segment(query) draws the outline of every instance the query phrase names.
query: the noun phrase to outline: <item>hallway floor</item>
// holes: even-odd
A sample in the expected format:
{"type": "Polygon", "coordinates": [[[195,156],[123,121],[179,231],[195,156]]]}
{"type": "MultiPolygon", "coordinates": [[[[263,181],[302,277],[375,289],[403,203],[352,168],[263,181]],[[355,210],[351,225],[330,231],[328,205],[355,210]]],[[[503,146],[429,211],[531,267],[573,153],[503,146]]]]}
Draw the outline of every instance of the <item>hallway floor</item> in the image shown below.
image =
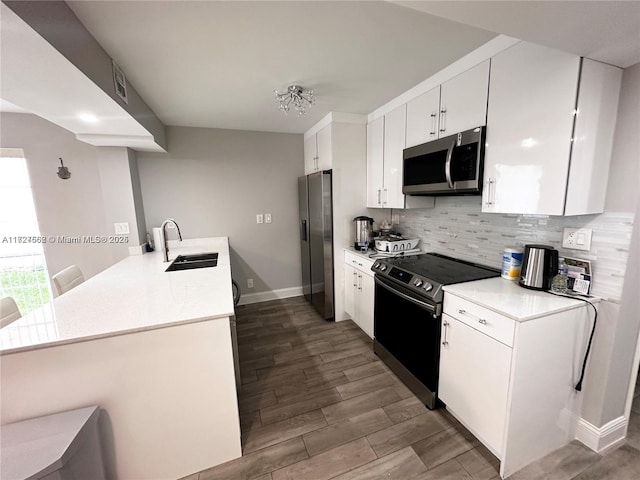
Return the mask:
{"type": "MultiPolygon", "coordinates": [[[[372,352],[371,340],[351,321],[335,323],[322,320],[301,296],[289,299],[237,307],[238,337],[243,388],[239,400],[241,414],[243,457],[189,476],[183,480],[367,480],[373,479],[422,480],[498,480],[498,460],[444,409],[428,410],[372,352]]],[[[640,414],[634,413],[628,444],[604,456],[598,455],[576,441],[527,467],[509,478],[515,480],[542,479],[557,480],[640,479],[640,414]]]]}

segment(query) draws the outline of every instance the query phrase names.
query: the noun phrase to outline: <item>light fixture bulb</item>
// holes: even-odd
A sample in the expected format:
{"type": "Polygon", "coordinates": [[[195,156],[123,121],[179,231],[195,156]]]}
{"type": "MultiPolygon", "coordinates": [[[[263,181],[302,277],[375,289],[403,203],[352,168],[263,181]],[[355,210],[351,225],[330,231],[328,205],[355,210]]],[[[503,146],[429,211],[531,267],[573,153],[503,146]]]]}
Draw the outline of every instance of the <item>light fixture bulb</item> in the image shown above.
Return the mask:
{"type": "Polygon", "coordinates": [[[87,123],[97,123],[99,120],[97,116],[93,114],[89,113],[80,113],[82,114],[78,114],[78,118],[83,121],[87,123]]]}

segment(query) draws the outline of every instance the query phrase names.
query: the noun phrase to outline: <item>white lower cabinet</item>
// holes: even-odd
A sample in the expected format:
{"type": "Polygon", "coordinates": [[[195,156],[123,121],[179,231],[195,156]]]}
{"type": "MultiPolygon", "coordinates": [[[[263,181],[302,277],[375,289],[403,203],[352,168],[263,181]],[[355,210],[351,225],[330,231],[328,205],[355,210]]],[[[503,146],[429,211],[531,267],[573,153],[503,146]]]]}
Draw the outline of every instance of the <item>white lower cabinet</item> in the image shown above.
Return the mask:
{"type": "Polygon", "coordinates": [[[345,283],[345,311],[352,319],[369,337],[373,338],[374,288],[374,281],[373,274],[370,270],[373,261],[357,256],[350,252],[345,252],[345,263],[344,267],[345,283]]]}
{"type": "Polygon", "coordinates": [[[584,306],[545,315],[525,321],[513,319],[446,291],[443,308],[438,397],[446,404],[446,408],[500,460],[500,476],[505,478],[532,462],[567,444],[575,438],[577,422],[580,416],[581,394],[573,389],[578,378],[593,314],[584,306]]]}
{"type": "Polygon", "coordinates": [[[442,321],[442,336],[443,344],[441,350],[439,396],[446,404],[448,408],[464,419],[476,436],[480,439],[498,456],[502,453],[505,417],[512,349],[487,335],[486,335],[444,313],[442,321]]]}

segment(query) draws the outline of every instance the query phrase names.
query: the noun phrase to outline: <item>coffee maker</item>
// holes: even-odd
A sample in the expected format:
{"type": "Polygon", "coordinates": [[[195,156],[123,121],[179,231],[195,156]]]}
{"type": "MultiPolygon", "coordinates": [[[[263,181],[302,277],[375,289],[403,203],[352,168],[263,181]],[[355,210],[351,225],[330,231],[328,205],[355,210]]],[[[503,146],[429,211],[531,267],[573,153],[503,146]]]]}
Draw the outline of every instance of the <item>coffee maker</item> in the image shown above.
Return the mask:
{"type": "Polygon", "coordinates": [[[357,250],[367,250],[373,243],[373,225],[374,219],[366,216],[358,216],[353,219],[355,228],[354,239],[354,248],[357,250]]]}

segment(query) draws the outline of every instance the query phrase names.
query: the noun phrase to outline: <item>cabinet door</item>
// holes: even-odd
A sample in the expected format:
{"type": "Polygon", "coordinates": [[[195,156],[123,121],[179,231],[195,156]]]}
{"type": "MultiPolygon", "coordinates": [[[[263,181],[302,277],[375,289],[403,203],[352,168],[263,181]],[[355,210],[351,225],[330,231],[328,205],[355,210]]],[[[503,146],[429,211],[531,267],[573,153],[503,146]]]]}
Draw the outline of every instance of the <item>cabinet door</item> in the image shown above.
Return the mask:
{"type": "Polygon", "coordinates": [[[384,117],[381,117],[367,124],[367,207],[371,208],[382,207],[382,197],[384,165],[383,163],[384,147],[384,117]]]}
{"type": "Polygon", "coordinates": [[[369,337],[373,339],[374,333],[374,298],[375,284],[373,276],[370,276],[366,274],[361,274],[360,285],[358,292],[358,300],[357,311],[359,319],[359,326],[369,337]]]}
{"type": "Polygon", "coordinates": [[[385,115],[384,136],[384,184],[382,198],[382,206],[386,208],[405,208],[405,198],[402,192],[403,150],[405,146],[406,122],[406,104],[397,108],[385,115]]]}
{"type": "Polygon", "coordinates": [[[579,68],[579,57],[566,53],[525,42],[521,42],[492,58],[489,94],[482,211],[489,212],[558,215],[563,215],[579,68]]]}
{"type": "Polygon", "coordinates": [[[356,321],[355,293],[357,288],[357,272],[355,268],[345,263],[344,268],[344,308],[346,313],[352,320],[356,321]]]}
{"type": "Polygon", "coordinates": [[[304,170],[306,175],[316,172],[317,151],[316,138],[316,134],[304,139],[304,170]]]}
{"type": "Polygon", "coordinates": [[[440,88],[439,86],[406,103],[407,104],[406,137],[406,148],[428,142],[438,138],[438,129],[440,94],[440,88]]]}
{"type": "Polygon", "coordinates": [[[578,215],[602,213],[604,209],[618,107],[618,103],[622,74],[622,70],[613,66],[583,58],[580,80],[578,107],[574,135],[574,141],[571,157],[569,179],[565,204],[565,215],[578,215]]]}
{"type": "Polygon", "coordinates": [[[442,84],[441,89],[439,124],[439,137],[451,135],[486,124],[487,104],[489,81],[489,59],[442,84]]]}
{"type": "Polygon", "coordinates": [[[331,137],[331,129],[332,125],[327,125],[318,132],[316,137],[317,147],[317,155],[318,159],[316,165],[317,170],[327,170],[332,168],[332,160],[331,137]]]}
{"type": "Polygon", "coordinates": [[[500,457],[503,451],[504,428],[507,411],[507,399],[511,362],[512,349],[443,313],[441,354],[439,376],[439,397],[455,415],[468,428],[500,457]]]}

